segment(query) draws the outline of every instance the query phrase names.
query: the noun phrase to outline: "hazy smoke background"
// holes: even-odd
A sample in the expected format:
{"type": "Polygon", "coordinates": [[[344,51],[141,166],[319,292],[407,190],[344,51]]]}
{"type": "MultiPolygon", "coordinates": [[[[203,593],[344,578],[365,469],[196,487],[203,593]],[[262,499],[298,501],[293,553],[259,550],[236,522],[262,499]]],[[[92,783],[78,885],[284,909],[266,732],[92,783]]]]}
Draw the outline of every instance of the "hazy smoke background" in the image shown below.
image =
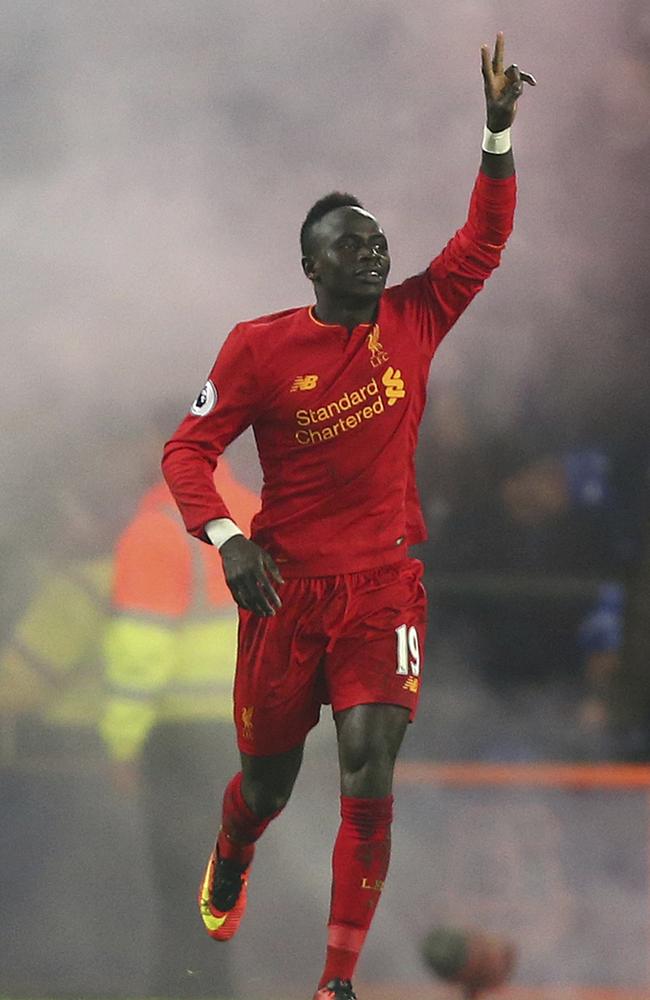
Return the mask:
{"type": "Polygon", "coordinates": [[[538,75],[539,87],[523,99],[514,137],[522,192],[516,232],[501,272],[460,324],[437,360],[440,376],[472,383],[481,372],[481,395],[494,421],[510,416],[523,387],[543,378],[554,388],[549,405],[559,420],[596,398],[617,395],[634,377],[645,341],[635,330],[632,297],[642,283],[647,212],[644,173],[633,159],[647,142],[647,13],[641,3],[516,3],[492,2],[425,3],[265,2],[43,2],[25,0],[2,4],[2,224],[6,353],[2,395],[3,465],[29,489],[26,471],[43,459],[65,461],[67,436],[83,422],[97,435],[138,417],[162,398],[192,398],[228,329],[239,319],[310,300],[310,290],[298,267],[297,232],[307,206],[324,191],[340,185],[357,192],[380,218],[392,242],[395,279],[422,268],[463,220],[477,161],[484,110],[477,47],[500,27],[507,31],[507,55],[538,75]]]}
{"type": "MultiPolygon", "coordinates": [[[[52,496],[70,483],[92,496],[92,508],[117,522],[132,509],[141,475],[132,458],[158,462],[142,437],[153,412],[165,407],[169,430],[198,390],[226,333],[237,320],[310,301],[310,289],[300,271],[297,234],[307,207],[324,192],[339,187],[355,192],[382,221],[391,242],[395,281],[423,267],[463,221],[478,159],[484,112],[478,45],[505,29],[507,57],[537,76],[538,88],[524,95],[513,135],[521,189],[516,229],[500,270],[437,355],[433,379],[457,387],[489,428],[515,428],[529,417],[528,402],[564,442],[635,422],[647,406],[648,195],[650,17],[642,0],[573,2],[458,0],[454,3],[317,0],[186,1],[5,0],[0,6],[0,103],[3,125],[1,179],[4,357],[0,414],[0,465],[5,488],[0,531],[17,579],[8,582],[7,607],[20,603],[20,548],[31,551],[51,513],[52,496]]],[[[315,940],[304,946],[320,960],[319,925],[326,905],[329,838],[323,838],[297,867],[304,898],[320,895],[303,921],[315,940]]],[[[310,837],[335,824],[336,789],[331,777],[304,799],[308,820],[293,806],[290,820],[310,837]]],[[[280,853],[283,872],[297,859],[274,832],[265,851],[280,853]]],[[[237,951],[243,989],[265,989],[247,980],[249,951],[237,951]]],[[[413,978],[415,958],[402,963],[397,974],[413,978]]],[[[388,946],[392,929],[384,923],[379,941],[388,946]]],[[[295,965],[305,964],[299,941],[295,965]]]]}

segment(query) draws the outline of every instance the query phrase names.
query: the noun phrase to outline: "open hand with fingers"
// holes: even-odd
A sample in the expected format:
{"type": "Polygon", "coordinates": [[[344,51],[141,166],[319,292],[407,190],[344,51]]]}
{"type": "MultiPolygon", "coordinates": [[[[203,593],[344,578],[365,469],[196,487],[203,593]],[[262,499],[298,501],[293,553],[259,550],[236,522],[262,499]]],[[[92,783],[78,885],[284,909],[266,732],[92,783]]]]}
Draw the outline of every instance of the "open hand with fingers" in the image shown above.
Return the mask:
{"type": "Polygon", "coordinates": [[[503,32],[498,32],[492,57],[487,43],[481,46],[481,59],[487,110],[487,128],[493,132],[499,132],[508,128],[514,120],[517,108],[517,102],[523,91],[525,83],[536,87],[536,80],[532,75],[521,70],[515,63],[504,70],[504,55],[505,41],[503,32]]]}
{"type": "Polygon", "coordinates": [[[220,548],[226,582],[237,604],[242,608],[261,616],[273,616],[282,605],[273,583],[282,584],[284,581],[274,560],[266,551],[242,535],[235,535],[223,544],[220,548]]]}

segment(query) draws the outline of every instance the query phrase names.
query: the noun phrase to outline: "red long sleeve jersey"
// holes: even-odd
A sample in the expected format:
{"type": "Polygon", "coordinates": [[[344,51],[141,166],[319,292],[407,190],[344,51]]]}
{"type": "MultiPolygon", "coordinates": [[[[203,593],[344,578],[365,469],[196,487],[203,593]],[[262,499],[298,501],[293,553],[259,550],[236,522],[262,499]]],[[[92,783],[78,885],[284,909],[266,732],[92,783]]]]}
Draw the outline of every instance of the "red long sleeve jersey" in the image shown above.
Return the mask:
{"type": "Polygon", "coordinates": [[[210,520],[231,515],[214,487],[213,470],[225,447],[249,425],[253,427],[264,477],[261,509],[252,522],[251,538],[274,556],[284,576],[316,576],[355,572],[402,559],[405,547],[426,537],[415,481],[414,457],[431,359],[441,340],[499,264],[501,252],[512,229],[516,192],[515,178],[492,179],[479,172],[472,196],[467,221],[424,272],[383,291],[375,324],[348,328],[320,323],[311,308],[296,308],[236,325],[226,340],[193,408],[164,449],[163,472],[189,532],[205,541],[204,526],[210,520]]]}

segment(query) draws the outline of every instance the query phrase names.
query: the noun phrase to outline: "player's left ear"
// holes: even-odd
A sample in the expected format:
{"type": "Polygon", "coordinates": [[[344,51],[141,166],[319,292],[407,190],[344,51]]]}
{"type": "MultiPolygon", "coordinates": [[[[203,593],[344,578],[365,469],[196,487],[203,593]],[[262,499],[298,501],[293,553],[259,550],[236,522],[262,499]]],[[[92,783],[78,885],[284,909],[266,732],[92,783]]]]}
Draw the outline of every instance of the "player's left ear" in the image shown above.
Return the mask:
{"type": "Polygon", "coordinates": [[[312,281],[316,280],[317,274],[317,267],[314,258],[310,256],[303,256],[301,262],[304,274],[306,275],[308,279],[312,281]]]}

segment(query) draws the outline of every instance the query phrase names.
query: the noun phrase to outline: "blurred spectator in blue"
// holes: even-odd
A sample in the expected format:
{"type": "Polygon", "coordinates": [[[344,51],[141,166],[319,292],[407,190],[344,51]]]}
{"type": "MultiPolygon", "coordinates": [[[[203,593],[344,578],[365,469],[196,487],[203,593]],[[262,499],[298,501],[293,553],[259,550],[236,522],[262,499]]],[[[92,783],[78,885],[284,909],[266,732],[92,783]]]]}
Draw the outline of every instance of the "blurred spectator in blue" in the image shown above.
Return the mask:
{"type": "Polygon", "coordinates": [[[626,595],[623,584],[611,582],[600,585],[596,602],[581,622],[578,632],[578,643],[583,655],[583,695],[577,707],[577,724],[580,744],[585,757],[592,759],[606,759],[616,755],[617,751],[611,727],[610,710],[611,688],[614,677],[620,670],[624,630],[625,602],[626,595]]]}
{"type": "Polygon", "coordinates": [[[610,566],[612,541],[611,526],[613,503],[610,457],[604,449],[593,447],[552,454],[526,442],[509,440],[485,442],[482,448],[483,457],[479,474],[474,476],[473,487],[458,498],[456,510],[450,512],[434,546],[432,560],[437,569],[446,571],[556,573],[597,573],[610,566]]]}

